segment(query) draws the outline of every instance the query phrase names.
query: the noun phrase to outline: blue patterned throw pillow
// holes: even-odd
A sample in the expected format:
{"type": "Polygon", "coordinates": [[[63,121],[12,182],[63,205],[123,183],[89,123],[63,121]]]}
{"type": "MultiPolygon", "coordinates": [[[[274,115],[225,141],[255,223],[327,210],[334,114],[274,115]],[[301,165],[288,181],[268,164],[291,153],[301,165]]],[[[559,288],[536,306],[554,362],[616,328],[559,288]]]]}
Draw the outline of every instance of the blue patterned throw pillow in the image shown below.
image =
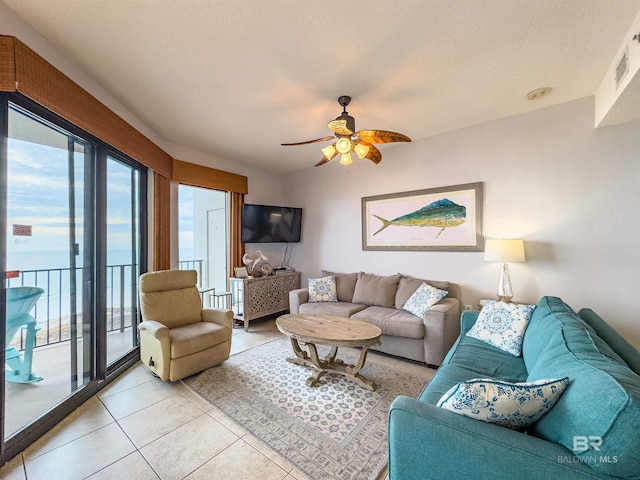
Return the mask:
{"type": "Polygon", "coordinates": [[[438,289],[424,282],[423,282],[407,301],[403,306],[403,309],[422,319],[428,308],[432,306],[446,296],[448,292],[443,290],[438,289]]]}
{"type": "Polygon", "coordinates": [[[518,429],[528,427],[537,421],[555,405],[569,383],[569,377],[559,379],[546,379],[523,383],[510,383],[492,379],[475,379],[459,383],[446,392],[438,402],[437,406],[464,416],[514,429],[518,429]]]}
{"type": "Polygon", "coordinates": [[[478,339],[516,356],[521,356],[523,337],[535,306],[488,300],[484,305],[474,325],[465,335],[478,339]]]}
{"type": "Polygon", "coordinates": [[[308,280],[309,302],[337,302],[337,292],[335,276],[327,276],[308,280]]]}

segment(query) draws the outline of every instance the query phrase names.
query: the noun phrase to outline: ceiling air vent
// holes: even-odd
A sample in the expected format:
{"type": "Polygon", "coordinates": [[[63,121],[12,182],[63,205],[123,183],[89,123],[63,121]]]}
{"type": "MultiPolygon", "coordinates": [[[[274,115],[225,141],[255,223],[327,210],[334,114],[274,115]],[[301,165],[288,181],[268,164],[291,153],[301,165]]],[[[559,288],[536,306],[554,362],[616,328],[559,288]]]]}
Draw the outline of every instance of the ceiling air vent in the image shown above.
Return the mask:
{"type": "Polygon", "coordinates": [[[628,47],[626,47],[622,57],[618,63],[616,70],[616,90],[618,89],[622,81],[625,77],[628,72],[628,47]]]}

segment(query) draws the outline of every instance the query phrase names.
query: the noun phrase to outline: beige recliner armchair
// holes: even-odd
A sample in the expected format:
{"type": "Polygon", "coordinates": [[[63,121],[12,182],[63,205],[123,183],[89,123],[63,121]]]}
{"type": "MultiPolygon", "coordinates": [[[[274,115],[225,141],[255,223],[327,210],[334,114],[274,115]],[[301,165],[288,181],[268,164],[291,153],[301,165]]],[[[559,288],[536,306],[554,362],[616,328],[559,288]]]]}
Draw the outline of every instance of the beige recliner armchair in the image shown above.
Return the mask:
{"type": "Polygon", "coordinates": [[[202,301],[197,288],[197,272],[193,270],[167,270],[142,274],[139,279],[139,287],[142,321],[139,326],[141,362],[150,370],[163,380],[176,381],[221,363],[229,357],[231,342],[233,314],[230,310],[202,309],[202,301]]]}

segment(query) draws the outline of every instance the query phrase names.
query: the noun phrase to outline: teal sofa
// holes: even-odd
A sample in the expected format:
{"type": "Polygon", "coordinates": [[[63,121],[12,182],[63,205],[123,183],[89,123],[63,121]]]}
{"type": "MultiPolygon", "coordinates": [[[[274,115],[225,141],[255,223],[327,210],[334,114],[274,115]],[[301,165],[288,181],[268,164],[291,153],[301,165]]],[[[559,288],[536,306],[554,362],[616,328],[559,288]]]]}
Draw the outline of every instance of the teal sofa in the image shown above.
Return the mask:
{"type": "Polygon", "coordinates": [[[524,336],[521,356],[517,357],[464,334],[475,324],[479,311],[464,311],[461,316],[461,335],[448,353],[442,365],[417,399],[399,395],[393,402],[389,414],[389,480],[419,479],[488,478],[515,479],[536,478],[563,479],[640,479],[640,353],[591,310],[584,309],[576,313],[558,297],[543,297],[536,306],[524,336]],[[435,406],[442,395],[458,382],[487,377],[513,382],[533,381],[545,378],[570,377],[569,385],[555,406],[525,432],[513,430],[457,414],[435,406]]]}

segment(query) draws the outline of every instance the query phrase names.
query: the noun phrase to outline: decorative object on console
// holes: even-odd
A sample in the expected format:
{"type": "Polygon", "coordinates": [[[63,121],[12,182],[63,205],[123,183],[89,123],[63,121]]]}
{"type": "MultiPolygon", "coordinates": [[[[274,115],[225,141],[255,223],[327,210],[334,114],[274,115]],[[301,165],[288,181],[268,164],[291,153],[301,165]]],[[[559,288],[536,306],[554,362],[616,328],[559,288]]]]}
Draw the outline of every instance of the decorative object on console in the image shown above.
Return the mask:
{"type": "Polygon", "coordinates": [[[461,251],[483,251],[482,220],[483,183],[474,183],[367,197],[362,198],[362,250],[461,251]]]}
{"type": "Polygon", "coordinates": [[[264,255],[259,249],[251,254],[245,253],[243,256],[242,260],[250,274],[255,276],[259,271],[261,276],[261,271],[258,267],[264,262],[268,262],[269,258],[264,255]]]}
{"type": "Polygon", "coordinates": [[[510,302],[513,296],[511,282],[507,262],[525,262],[525,257],[524,244],[523,240],[513,239],[493,239],[485,241],[485,250],[484,261],[495,261],[502,262],[500,273],[498,289],[498,299],[506,302],[510,302]]]}
{"type": "Polygon", "coordinates": [[[377,164],[382,160],[381,152],[372,144],[379,144],[395,142],[411,142],[410,138],[405,135],[393,132],[380,130],[363,130],[356,132],[354,117],[350,116],[346,110],[352,98],[348,96],[342,96],[337,100],[343,108],[342,114],[334,120],[329,122],[328,128],[336,134],[313,140],[294,143],[283,143],[282,146],[294,146],[327,141],[337,138],[336,142],[322,149],[323,157],[315,166],[321,166],[333,159],[339,152],[341,155],[340,164],[346,166],[352,163],[351,151],[355,153],[359,159],[368,159],[377,164]]]}
{"type": "Polygon", "coordinates": [[[448,294],[446,290],[441,290],[430,285],[425,282],[423,282],[407,301],[403,306],[403,309],[422,319],[427,310],[438,302],[448,294]]]}
{"type": "Polygon", "coordinates": [[[234,270],[236,279],[237,278],[247,278],[248,276],[248,272],[246,267],[235,267],[234,270]]]}
{"type": "Polygon", "coordinates": [[[268,276],[272,274],[273,272],[273,268],[270,263],[266,262],[263,262],[260,268],[263,276],[268,276]]]}
{"type": "Polygon", "coordinates": [[[523,337],[535,306],[510,303],[499,301],[487,300],[481,310],[477,320],[472,328],[468,331],[466,335],[494,346],[515,356],[521,356],[523,337]]]}
{"type": "Polygon", "coordinates": [[[459,382],[443,395],[436,406],[464,416],[514,429],[526,428],[538,420],[555,405],[569,383],[569,377],[559,379],[544,379],[531,382],[513,383],[492,379],[474,379],[464,382],[459,382]]]}

